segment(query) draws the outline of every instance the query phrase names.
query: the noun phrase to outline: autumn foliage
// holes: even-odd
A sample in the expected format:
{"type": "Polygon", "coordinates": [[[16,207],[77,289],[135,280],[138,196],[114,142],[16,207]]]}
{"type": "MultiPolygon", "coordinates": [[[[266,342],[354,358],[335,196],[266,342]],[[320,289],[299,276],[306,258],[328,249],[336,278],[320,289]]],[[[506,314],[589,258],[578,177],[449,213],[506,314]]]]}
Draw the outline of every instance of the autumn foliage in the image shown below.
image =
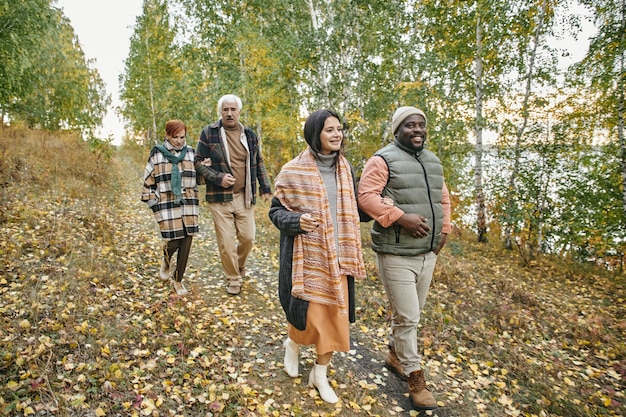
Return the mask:
{"type": "MultiPolygon", "coordinates": [[[[169,283],[158,280],[160,238],[150,212],[138,199],[146,150],[127,147],[115,150],[91,146],[74,135],[52,135],[15,128],[0,129],[0,416],[266,416],[412,416],[405,384],[383,367],[388,328],[387,304],[369,245],[368,224],[362,225],[368,276],[357,288],[358,321],[352,328],[353,351],[333,358],[330,379],[341,401],[335,406],[326,404],[305,383],[316,354],[308,348],[302,352],[300,378],[290,379],[283,370],[282,359],[286,325],[277,297],[278,232],[268,220],[264,202],[257,207],[257,241],[241,297],[227,296],[208,210],[201,206],[201,234],[194,239],[186,280],[190,295],[178,297],[169,283]]],[[[604,416],[625,414],[626,334],[624,275],[614,276],[602,269],[566,263],[544,256],[525,264],[516,253],[476,243],[474,234],[456,229],[441,255],[420,330],[427,380],[441,407],[432,416],[604,416]]]]}

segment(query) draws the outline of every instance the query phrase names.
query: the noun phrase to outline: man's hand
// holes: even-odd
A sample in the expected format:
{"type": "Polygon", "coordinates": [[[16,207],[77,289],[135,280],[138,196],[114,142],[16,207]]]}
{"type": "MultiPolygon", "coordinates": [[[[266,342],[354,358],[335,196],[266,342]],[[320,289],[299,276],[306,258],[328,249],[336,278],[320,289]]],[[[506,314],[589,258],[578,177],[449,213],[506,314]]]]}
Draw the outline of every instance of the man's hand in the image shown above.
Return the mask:
{"type": "Polygon", "coordinates": [[[396,223],[402,227],[412,236],[416,238],[421,238],[426,237],[429,233],[431,229],[426,223],[427,219],[419,214],[409,213],[404,213],[400,219],[398,219],[396,223]]]}
{"type": "Polygon", "coordinates": [[[234,185],[236,181],[235,177],[230,174],[225,174],[223,178],[222,177],[221,186],[224,188],[228,188],[234,185]]]}
{"type": "Polygon", "coordinates": [[[264,202],[269,202],[272,197],[272,193],[263,193],[265,194],[261,194],[261,197],[264,202]]]}
{"type": "Polygon", "coordinates": [[[440,242],[439,243],[437,247],[437,248],[434,249],[434,252],[437,256],[445,244],[447,239],[447,233],[442,233],[440,242]]]}

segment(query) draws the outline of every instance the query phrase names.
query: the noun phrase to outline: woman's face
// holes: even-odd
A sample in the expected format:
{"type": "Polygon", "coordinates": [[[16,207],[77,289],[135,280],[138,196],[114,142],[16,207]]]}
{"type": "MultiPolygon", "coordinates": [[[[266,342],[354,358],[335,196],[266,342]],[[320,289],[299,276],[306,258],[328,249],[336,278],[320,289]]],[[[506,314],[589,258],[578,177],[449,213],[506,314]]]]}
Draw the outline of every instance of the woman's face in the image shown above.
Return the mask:
{"type": "Polygon", "coordinates": [[[325,119],[323,130],[320,134],[320,153],[324,155],[328,155],[333,152],[339,151],[344,137],[343,130],[343,126],[337,118],[331,116],[325,119]]]}
{"type": "Polygon", "coordinates": [[[186,133],[185,129],[181,129],[171,136],[167,136],[168,139],[171,144],[177,149],[178,149],[182,148],[185,143],[186,133]]]}

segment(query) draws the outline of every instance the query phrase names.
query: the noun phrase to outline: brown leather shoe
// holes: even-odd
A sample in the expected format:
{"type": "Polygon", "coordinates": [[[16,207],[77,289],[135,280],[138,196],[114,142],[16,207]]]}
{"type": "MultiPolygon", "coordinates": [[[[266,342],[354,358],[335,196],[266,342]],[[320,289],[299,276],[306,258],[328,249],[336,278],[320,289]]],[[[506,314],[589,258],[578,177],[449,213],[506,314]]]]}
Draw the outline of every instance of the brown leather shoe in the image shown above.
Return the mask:
{"type": "Polygon", "coordinates": [[[438,408],[437,404],[431,392],[426,388],[426,384],[423,372],[423,370],[419,370],[412,372],[409,376],[408,384],[409,386],[409,396],[414,409],[418,411],[427,410],[432,410],[438,408]]]}
{"type": "Polygon", "coordinates": [[[398,376],[404,380],[408,380],[408,378],[404,372],[403,367],[393,347],[389,345],[389,351],[385,359],[385,363],[387,368],[398,376]]]}

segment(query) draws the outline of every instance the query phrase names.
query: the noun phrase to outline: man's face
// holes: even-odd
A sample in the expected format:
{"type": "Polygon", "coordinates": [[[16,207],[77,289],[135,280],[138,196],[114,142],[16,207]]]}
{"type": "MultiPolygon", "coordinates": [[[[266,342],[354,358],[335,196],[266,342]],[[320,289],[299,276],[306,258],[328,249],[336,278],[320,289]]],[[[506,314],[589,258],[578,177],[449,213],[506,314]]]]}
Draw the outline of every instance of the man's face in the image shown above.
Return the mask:
{"type": "Polygon", "coordinates": [[[426,121],[424,117],[421,115],[414,114],[406,118],[400,125],[397,131],[397,140],[403,145],[411,149],[418,151],[422,149],[427,137],[426,121]]]}
{"type": "Polygon", "coordinates": [[[224,126],[229,128],[233,128],[237,126],[239,122],[240,110],[239,110],[236,102],[223,102],[222,105],[221,115],[222,117],[222,122],[224,126]]]}

